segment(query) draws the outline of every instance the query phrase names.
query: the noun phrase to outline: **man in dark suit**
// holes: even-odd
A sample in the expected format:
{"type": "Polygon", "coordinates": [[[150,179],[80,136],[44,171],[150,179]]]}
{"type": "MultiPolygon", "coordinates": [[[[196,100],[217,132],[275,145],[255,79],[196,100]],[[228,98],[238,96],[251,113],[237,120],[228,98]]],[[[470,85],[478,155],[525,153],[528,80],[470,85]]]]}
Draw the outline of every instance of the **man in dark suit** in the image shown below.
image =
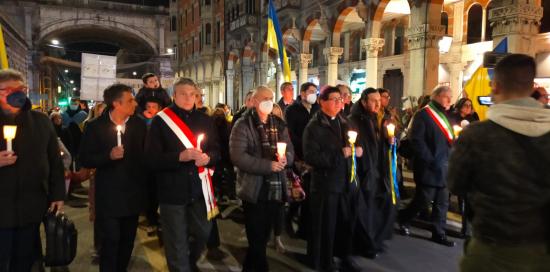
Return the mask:
{"type": "Polygon", "coordinates": [[[143,162],[144,143],[147,130],[145,122],[134,114],[137,104],[132,93],[131,87],[123,84],[115,84],[108,87],[103,94],[107,109],[102,115],[88,124],[84,133],[80,153],[81,161],[84,167],[96,169],[96,217],[99,221],[99,227],[102,233],[100,261],[100,271],[126,271],[132,253],[137,227],[139,213],[143,210],[145,177],[143,162]],[[122,131],[120,136],[116,135],[118,130],[122,131]],[[118,144],[118,136],[121,140],[121,145],[118,144]]]}
{"type": "Polygon", "coordinates": [[[399,218],[401,233],[405,235],[410,235],[408,225],[418,214],[422,210],[433,201],[432,218],[432,240],[437,243],[451,247],[456,243],[447,239],[444,228],[446,224],[446,216],[448,208],[448,200],[449,196],[446,179],[450,148],[455,135],[446,115],[451,105],[452,91],[448,86],[438,86],[432,92],[431,97],[432,101],[415,115],[411,130],[411,140],[414,153],[414,163],[413,170],[416,183],[416,193],[408,207],[400,211],[399,218]]]}

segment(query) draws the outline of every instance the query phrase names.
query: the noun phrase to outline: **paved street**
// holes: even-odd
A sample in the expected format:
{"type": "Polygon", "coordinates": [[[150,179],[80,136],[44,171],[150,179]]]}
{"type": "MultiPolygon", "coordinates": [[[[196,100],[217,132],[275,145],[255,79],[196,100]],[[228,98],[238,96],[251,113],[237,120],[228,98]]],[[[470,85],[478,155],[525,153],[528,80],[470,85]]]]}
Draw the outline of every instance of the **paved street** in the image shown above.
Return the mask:
{"type": "MultiPolygon", "coordinates": [[[[412,228],[413,237],[404,237],[396,234],[393,239],[387,243],[387,252],[375,260],[358,257],[353,258],[356,267],[360,267],[362,271],[395,271],[404,272],[427,271],[450,272],[457,271],[458,262],[462,248],[462,241],[456,238],[457,246],[453,248],[449,248],[435,244],[427,240],[431,235],[428,231],[417,228],[412,228]]],[[[242,222],[242,212],[237,206],[230,206],[223,211],[222,215],[225,219],[218,219],[222,244],[221,250],[226,254],[220,258],[206,258],[198,264],[202,271],[240,271],[247,243],[242,222]]],[[[68,269],[72,271],[85,272],[99,270],[97,264],[92,263],[92,225],[88,219],[88,208],[75,208],[67,206],[66,213],[75,223],[79,232],[79,244],[77,257],[68,269]]],[[[167,271],[163,252],[156,237],[148,237],[144,230],[140,228],[136,239],[135,248],[129,271],[167,271]]],[[[271,271],[312,271],[302,263],[306,253],[304,241],[283,237],[288,252],[284,254],[277,253],[271,245],[268,251],[271,271]]],[[[82,200],[77,202],[88,203],[83,195],[82,200]]]]}

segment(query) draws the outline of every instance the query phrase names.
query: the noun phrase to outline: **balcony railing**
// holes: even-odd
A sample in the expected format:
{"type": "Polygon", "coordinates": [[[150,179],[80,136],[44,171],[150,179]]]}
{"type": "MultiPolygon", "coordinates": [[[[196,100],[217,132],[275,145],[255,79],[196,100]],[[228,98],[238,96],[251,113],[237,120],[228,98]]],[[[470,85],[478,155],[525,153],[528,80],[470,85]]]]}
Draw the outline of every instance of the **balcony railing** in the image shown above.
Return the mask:
{"type": "Polygon", "coordinates": [[[257,27],[258,22],[257,17],[258,16],[250,15],[244,15],[230,22],[230,31],[233,31],[239,28],[248,26],[252,26],[257,27]]]}

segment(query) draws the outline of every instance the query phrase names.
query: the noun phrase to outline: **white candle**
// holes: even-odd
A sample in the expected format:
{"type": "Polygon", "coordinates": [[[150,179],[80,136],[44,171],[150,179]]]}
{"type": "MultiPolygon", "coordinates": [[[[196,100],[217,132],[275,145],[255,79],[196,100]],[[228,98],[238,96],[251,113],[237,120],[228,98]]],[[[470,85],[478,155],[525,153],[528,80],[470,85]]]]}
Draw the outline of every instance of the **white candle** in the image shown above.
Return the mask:
{"type": "Polygon", "coordinates": [[[388,135],[391,139],[392,138],[395,136],[395,125],[391,123],[387,125],[387,129],[388,135]]]}
{"type": "Polygon", "coordinates": [[[287,144],[283,142],[278,142],[277,145],[277,153],[279,157],[280,158],[284,157],[286,153],[286,150],[287,144]]]}
{"type": "Polygon", "coordinates": [[[462,127],[458,126],[459,125],[455,125],[453,126],[454,136],[458,138],[462,130],[463,130],[462,127]]]}
{"type": "Polygon", "coordinates": [[[197,137],[197,150],[198,148],[201,152],[202,151],[201,146],[201,144],[203,140],[205,135],[203,134],[199,134],[197,137]]]}
{"type": "Polygon", "coordinates": [[[354,144],[355,144],[357,137],[358,133],[355,131],[349,131],[347,132],[348,138],[349,143],[353,145],[354,144]]]}
{"type": "Polygon", "coordinates": [[[122,142],[121,135],[122,126],[121,125],[117,125],[116,127],[117,133],[117,146],[120,147],[122,146],[122,142]]]}
{"type": "Polygon", "coordinates": [[[3,127],[3,133],[7,143],[7,151],[13,151],[12,146],[12,141],[16,136],[17,126],[14,126],[6,125],[4,126],[3,127]]]}

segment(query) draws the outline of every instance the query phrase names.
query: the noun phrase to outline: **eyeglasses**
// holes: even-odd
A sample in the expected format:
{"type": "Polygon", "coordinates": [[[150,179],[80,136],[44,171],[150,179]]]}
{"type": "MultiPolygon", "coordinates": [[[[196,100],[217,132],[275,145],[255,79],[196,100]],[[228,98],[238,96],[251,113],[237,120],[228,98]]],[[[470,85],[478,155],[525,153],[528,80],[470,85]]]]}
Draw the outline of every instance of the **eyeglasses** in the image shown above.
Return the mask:
{"type": "Polygon", "coordinates": [[[343,98],[339,97],[336,97],[327,99],[328,101],[332,101],[334,103],[341,103],[343,102],[343,98]]]}

